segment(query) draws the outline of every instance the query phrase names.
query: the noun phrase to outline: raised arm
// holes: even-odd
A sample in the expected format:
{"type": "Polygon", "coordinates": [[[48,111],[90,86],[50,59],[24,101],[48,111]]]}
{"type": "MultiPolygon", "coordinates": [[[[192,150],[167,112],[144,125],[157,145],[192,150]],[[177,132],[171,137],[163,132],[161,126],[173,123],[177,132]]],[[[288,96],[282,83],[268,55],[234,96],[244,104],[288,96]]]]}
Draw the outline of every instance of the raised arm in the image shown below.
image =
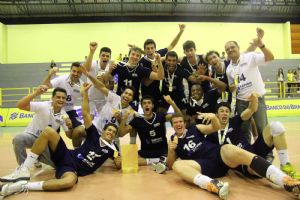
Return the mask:
{"type": "Polygon", "coordinates": [[[172,41],[170,45],[167,47],[168,51],[172,50],[177,44],[181,36],[184,31],[186,26],[184,25],[186,24],[179,24],[179,31],[178,33],[172,41]]]}
{"type": "Polygon", "coordinates": [[[89,103],[88,96],[88,91],[89,89],[92,85],[88,83],[84,83],[81,87],[80,94],[81,92],[82,98],[82,114],[85,128],[88,129],[92,124],[92,119],[90,113],[89,103]]]}
{"type": "Polygon", "coordinates": [[[127,124],[126,123],[129,115],[133,112],[135,111],[127,109],[125,113],[121,120],[121,122],[119,126],[119,136],[122,137],[131,131],[132,131],[133,127],[131,125],[127,124]]]}
{"type": "Polygon", "coordinates": [[[258,107],[258,100],[259,94],[255,93],[252,93],[250,97],[249,98],[249,103],[248,108],[244,110],[241,114],[241,119],[245,121],[246,120],[250,119],[253,114],[257,111],[258,107]]]}
{"type": "Polygon", "coordinates": [[[109,91],[103,82],[99,80],[96,77],[92,76],[89,72],[88,73],[84,67],[81,67],[82,73],[88,77],[91,81],[95,87],[96,88],[100,91],[106,96],[108,96],[109,91]]]}
{"type": "Polygon", "coordinates": [[[155,60],[156,60],[158,65],[157,72],[152,71],[150,74],[149,79],[156,80],[163,80],[164,76],[164,69],[161,61],[161,57],[160,54],[156,53],[155,54],[155,60]]]}
{"type": "Polygon", "coordinates": [[[166,163],[168,168],[171,169],[172,169],[173,164],[177,158],[177,156],[175,150],[177,146],[178,142],[178,137],[176,136],[174,136],[173,141],[169,141],[168,146],[167,162],[166,163]]]}
{"type": "Polygon", "coordinates": [[[226,90],[227,86],[226,84],[218,79],[212,78],[208,76],[203,75],[199,75],[197,78],[201,81],[208,81],[214,84],[215,87],[221,92],[226,90]]]}
{"type": "Polygon", "coordinates": [[[89,73],[91,70],[92,62],[94,54],[98,46],[97,42],[90,42],[89,46],[90,50],[89,54],[85,63],[84,66],[89,73]]]}
{"type": "Polygon", "coordinates": [[[58,67],[54,67],[48,70],[50,71],[48,73],[44,79],[42,84],[47,86],[48,88],[52,88],[51,82],[50,82],[53,75],[54,75],[59,71],[58,67]]]}
{"type": "MultiPolygon", "coordinates": [[[[180,109],[178,108],[176,104],[169,95],[164,95],[163,97],[168,104],[171,105],[175,113],[182,113],[180,109]]],[[[172,116],[172,114],[169,114],[165,116],[166,120],[166,121],[170,121],[172,116]]]]}
{"type": "Polygon", "coordinates": [[[36,97],[46,92],[48,88],[48,86],[46,85],[41,85],[37,87],[37,89],[33,91],[34,92],[24,97],[20,100],[17,102],[16,107],[22,110],[29,111],[30,111],[30,102],[36,97]]]}
{"type": "Polygon", "coordinates": [[[203,123],[206,123],[204,124],[200,124],[196,125],[197,129],[202,133],[206,135],[213,133],[217,131],[221,128],[221,125],[218,119],[215,114],[211,113],[197,113],[199,114],[198,116],[203,119],[203,123]]]}

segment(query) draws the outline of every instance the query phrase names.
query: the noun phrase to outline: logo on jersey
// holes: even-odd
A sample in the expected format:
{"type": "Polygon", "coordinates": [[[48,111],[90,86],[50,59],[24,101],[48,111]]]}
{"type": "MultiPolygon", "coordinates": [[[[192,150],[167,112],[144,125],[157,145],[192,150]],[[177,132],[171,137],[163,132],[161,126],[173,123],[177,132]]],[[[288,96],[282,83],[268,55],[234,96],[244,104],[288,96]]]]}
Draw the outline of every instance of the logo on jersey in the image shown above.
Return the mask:
{"type": "Polygon", "coordinates": [[[154,128],[155,127],[161,126],[160,125],[159,121],[158,123],[154,124],[154,128]]]}
{"type": "Polygon", "coordinates": [[[108,153],[108,150],[106,149],[102,149],[103,154],[104,153],[108,153]]]}
{"type": "Polygon", "coordinates": [[[192,135],[185,138],[189,139],[194,138],[196,136],[192,135]]]}

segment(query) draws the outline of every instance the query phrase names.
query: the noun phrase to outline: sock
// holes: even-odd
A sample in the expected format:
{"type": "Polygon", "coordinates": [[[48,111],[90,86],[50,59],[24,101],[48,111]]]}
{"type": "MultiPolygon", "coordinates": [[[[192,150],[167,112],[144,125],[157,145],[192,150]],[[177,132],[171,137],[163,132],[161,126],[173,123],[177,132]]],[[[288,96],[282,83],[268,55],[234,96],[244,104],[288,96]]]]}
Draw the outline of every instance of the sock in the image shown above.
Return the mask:
{"type": "Polygon", "coordinates": [[[278,150],[277,153],[278,151],[278,155],[280,162],[281,165],[285,165],[290,162],[289,159],[288,150],[286,149],[282,150],[278,150]]]}
{"type": "Polygon", "coordinates": [[[266,177],[266,174],[267,170],[271,164],[267,161],[261,157],[259,156],[254,156],[250,164],[250,168],[253,170],[259,175],[263,177],[266,177]]]}
{"type": "Polygon", "coordinates": [[[266,178],[267,178],[273,182],[274,183],[282,187],[283,187],[284,183],[283,182],[283,178],[287,176],[287,175],[280,170],[276,167],[273,165],[271,165],[267,170],[266,174],[266,178]]]}
{"type": "Polygon", "coordinates": [[[43,187],[44,181],[40,181],[38,182],[28,182],[26,185],[26,186],[28,189],[29,190],[34,190],[39,191],[43,190],[43,187]]]}
{"type": "Polygon", "coordinates": [[[212,179],[209,177],[201,174],[197,174],[194,178],[193,180],[194,184],[198,186],[203,189],[207,190],[207,186],[209,182],[210,183],[213,179],[212,179]]]}
{"type": "Polygon", "coordinates": [[[23,164],[23,166],[29,169],[32,167],[39,156],[40,155],[34,154],[36,153],[29,152],[26,159],[23,164]]]}
{"type": "Polygon", "coordinates": [[[136,144],[136,137],[130,137],[130,144],[136,144]]]}
{"type": "Polygon", "coordinates": [[[160,159],[161,158],[146,158],[147,165],[149,165],[153,163],[158,163],[160,159]]]}

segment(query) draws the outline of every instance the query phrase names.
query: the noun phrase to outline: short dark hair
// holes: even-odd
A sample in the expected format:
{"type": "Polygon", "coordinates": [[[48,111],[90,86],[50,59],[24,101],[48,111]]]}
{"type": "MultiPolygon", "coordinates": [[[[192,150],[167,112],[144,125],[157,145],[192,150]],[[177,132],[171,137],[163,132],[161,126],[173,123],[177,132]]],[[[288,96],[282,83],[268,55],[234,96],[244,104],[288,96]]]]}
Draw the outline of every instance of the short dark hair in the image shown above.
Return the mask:
{"type": "Polygon", "coordinates": [[[81,63],[79,62],[73,62],[71,65],[71,69],[74,67],[80,67],[81,65],[81,63]]]}
{"type": "Polygon", "coordinates": [[[226,41],[225,45],[228,43],[232,42],[233,43],[239,48],[239,46],[237,42],[232,40],[227,42],[226,41]]]}
{"type": "Polygon", "coordinates": [[[67,93],[65,89],[60,87],[56,87],[56,89],[55,87],[52,93],[52,97],[54,97],[55,96],[57,92],[61,92],[65,93],[66,97],[67,95],[67,93]]]}
{"type": "Polygon", "coordinates": [[[184,115],[181,113],[174,113],[171,117],[170,122],[172,126],[173,124],[173,120],[172,122],[173,118],[178,118],[179,117],[183,118],[184,122],[185,120],[184,115]]]}
{"type": "Polygon", "coordinates": [[[170,57],[176,57],[176,60],[178,60],[178,56],[176,52],[174,51],[169,51],[166,55],[166,61],[170,55],[170,57]]]}
{"type": "Polygon", "coordinates": [[[196,46],[194,41],[188,40],[187,41],[183,43],[183,50],[189,49],[192,48],[196,49],[196,46]]]}
{"type": "Polygon", "coordinates": [[[132,86],[126,86],[123,91],[123,92],[127,89],[131,90],[133,92],[133,96],[134,96],[136,91],[134,87],[132,86]]]}
{"type": "Polygon", "coordinates": [[[133,51],[139,52],[141,57],[142,53],[142,49],[137,47],[133,47],[129,49],[129,51],[128,55],[131,55],[129,54],[133,51]]]}
{"type": "Polygon", "coordinates": [[[217,104],[215,109],[215,113],[217,113],[220,107],[227,107],[230,111],[231,113],[231,107],[229,103],[225,102],[221,102],[217,104]]]}
{"type": "Polygon", "coordinates": [[[206,61],[208,61],[207,57],[208,59],[208,55],[209,56],[213,54],[215,54],[219,57],[220,57],[219,53],[217,51],[213,50],[212,50],[208,52],[207,51],[205,58],[206,61]]]}
{"type": "Polygon", "coordinates": [[[156,48],[156,44],[154,40],[152,39],[147,39],[144,43],[144,49],[145,49],[147,45],[152,44],[154,44],[155,49],[156,48]]]}
{"type": "Polygon", "coordinates": [[[111,49],[108,47],[102,47],[100,50],[99,56],[102,52],[106,52],[111,54],[111,49]]]}
{"type": "Polygon", "coordinates": [[[152,96],[148,95],[144,95],[141,99],[141,103],[145,100],[149,100],[153,103],[151,104],[154,104],[154,100],[152,96]]]}
{"type": "Polygon", "coordinates": [[[104,131],[110,126],[114,127],[117,131],[116,134],[118,133],[118,126],[116,124],[112,123],[109,123],[105,124],[105,125],[103,129],[104,131]]]}

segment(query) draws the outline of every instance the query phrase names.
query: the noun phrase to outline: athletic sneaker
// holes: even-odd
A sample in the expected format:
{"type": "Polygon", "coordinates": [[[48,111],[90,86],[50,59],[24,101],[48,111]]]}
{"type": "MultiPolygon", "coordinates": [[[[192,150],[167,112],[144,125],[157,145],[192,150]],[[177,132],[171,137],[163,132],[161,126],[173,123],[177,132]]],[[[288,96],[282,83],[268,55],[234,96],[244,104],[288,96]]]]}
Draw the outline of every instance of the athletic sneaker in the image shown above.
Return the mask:
{"type": "Polygon", "coordinates": [[[214,193],[218,194],[221,199],[226,200],[228,199],[229,191],[229,184],[228,182],[224,182],[224,183],[215,179],[213,179],[209,184],[208,182],[207,189],[207,190],[213,193],[214,193]]]}
{"type": "Polygon", "coordinates": [[[16,182],[22,180],[29,180],[30,178],[30,171],[25,167],[23,167],[22,165],[20,166],[12,173],[6,176],[0,178],[0,181],[3,182],[16,182]]]}
{"type": "Polygon", "coordinates": [[[298,196],[300,195],[300,181],[297,180],[290,177],[291,176],[287,176],[285,177],[284,177],[283,181],[284,185],[284,189],[289,192],[291,192],[298,196]]]}
{"type": "Polygon", "coordinates": [[[284,165],[280,165],[280,169],[288,175],[295,179],[300,180],[300,176],[298,173],[297,175],[296,168],[292,165],[290,164],[292,163],[287,163],[284,165]]]}
{"type": "Polygon", "coordinates": [[[0,199],[2,199],[7,196],[17,193],[26,192],[28,191],[28,188],[26,187],[27,181],[21,180],[23,181],[19,181],[14,183],[10,183],[3,185],[0,193],[0,199]]]}
{"type": "Polygon", "coordinates": [[[42,163],[37,160],[34,162],[34,166],[37,168],[42,168],[42,163]]]}
{"type": "Polygon", "coordinates": [[[161,174],[165,172],[165,170],[166,172],[168,168],[167,167],[164,163],[159,162],[157,163],[153,163],[152,165],[152,169],[157,173],[161,174]]]}

